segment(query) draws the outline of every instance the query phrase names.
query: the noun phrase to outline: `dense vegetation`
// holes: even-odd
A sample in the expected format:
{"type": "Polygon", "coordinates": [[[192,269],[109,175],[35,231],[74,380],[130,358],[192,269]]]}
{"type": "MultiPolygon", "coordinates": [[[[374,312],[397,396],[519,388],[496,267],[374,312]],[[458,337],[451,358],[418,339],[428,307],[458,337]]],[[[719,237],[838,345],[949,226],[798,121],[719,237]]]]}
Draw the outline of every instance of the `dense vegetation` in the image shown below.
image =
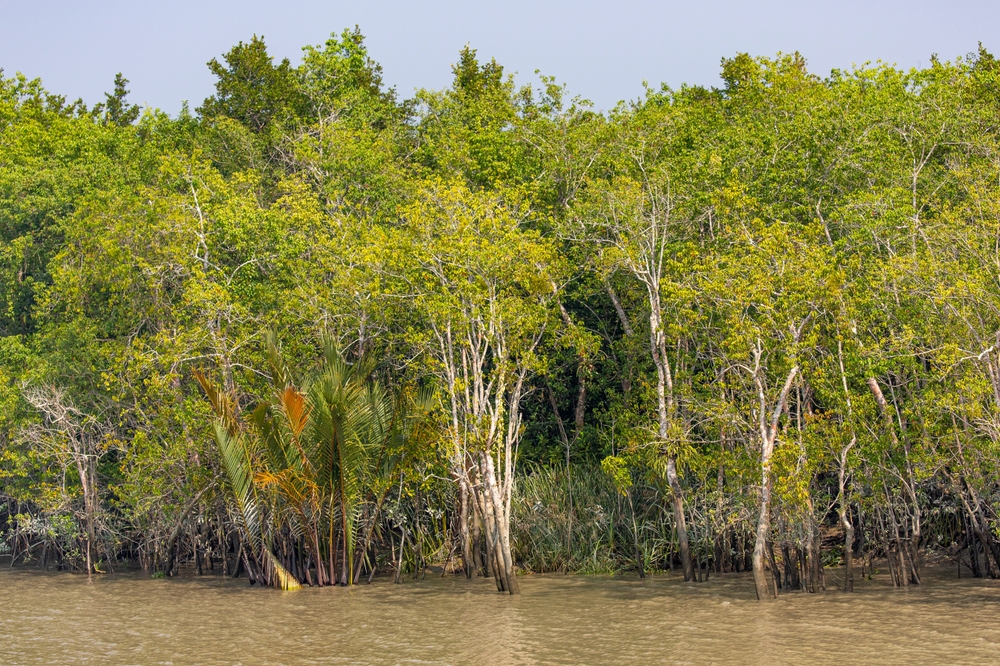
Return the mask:
{"type": "Polygon", "coordinates": [[[649,571],[677,567],[692,581],[716,572],[753,570],[758,597],[776,596],[780,588],[822,589],[828,566],[839,564],[836,585],[851,590],[856,559],[869,573],[877,557],[898,586],[919,583],[927,551],[944,552],[976,576],[1000,573],[1000,64],[986,51],[910,72],[879,64],[816,77],[799,56],[723,59],[721,87],[648,88],[644,98],[601,114],[544,75],[536,87],[518,88],[498,64],[462,50],[451,87],[403,100],[387,89],[357,30],[304,50],[302,64],[275,63],[258,37],[208,64],[217,79],[215,95],[174,117],[128,104],[125,78],[94,108],[68,101],[22,76],[0,79],[0,484],[5,556],[95,573],[135,560],[154,575],[174,575],[182,564],[285,588],[422,574],[428,565],[495,578],[499,590],[517,592],[516,571],[649,571]]]}

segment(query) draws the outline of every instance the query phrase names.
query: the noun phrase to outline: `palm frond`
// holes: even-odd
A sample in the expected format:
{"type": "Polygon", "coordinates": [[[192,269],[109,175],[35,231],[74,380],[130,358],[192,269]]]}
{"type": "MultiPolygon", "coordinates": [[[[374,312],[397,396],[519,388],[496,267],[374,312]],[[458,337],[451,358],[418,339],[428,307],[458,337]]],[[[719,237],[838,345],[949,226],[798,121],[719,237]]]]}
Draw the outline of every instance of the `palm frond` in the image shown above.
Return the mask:
{"type": "Polygon", "coordinates": [[[268,577],[276,581],[276,588],[287,591],[300,589],[301,585],[297,579],[289,572],[284,568],[270,550],[266,550],[266,561],[271,570],[268,577]]]}

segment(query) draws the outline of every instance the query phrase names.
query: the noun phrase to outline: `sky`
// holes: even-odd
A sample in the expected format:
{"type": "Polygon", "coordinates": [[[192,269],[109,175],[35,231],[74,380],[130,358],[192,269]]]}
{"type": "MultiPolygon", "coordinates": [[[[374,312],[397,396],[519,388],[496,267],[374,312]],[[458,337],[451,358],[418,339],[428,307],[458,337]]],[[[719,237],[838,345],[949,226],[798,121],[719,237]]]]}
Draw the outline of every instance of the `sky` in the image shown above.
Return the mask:
{"type": "Polygon", "coordinates": [[[734,0],[677,1],[623,0],[507,0],[503,2],[287,0],[278,3],[255,0],[129,0],[0,0],[0,65],[6,77],[20,71],[30,78],[40,77],[48,90],[92,104],[102,100],[119,70],[130,80],[131,100],[175,114],[186,99],[194,109],[213,91],[213,79],[205,63],[255,35],[263,35],[272,55],[298,62],[302,45],[323,43],[330,33],[359,25],[372,57],[383,65],[385,81],[406,99],[418,88],[442,89],[451,83],[451,66],[466,43],[477,50],[481,59],[494,58],[522,84],[535,82],[536,69],[568,85],[571,95],[580,95],[604,110],[642,95],[642,83],[718,85],[721,58],[741,52],[766,56],[797,51],[806,57],[811,71],[820,75],[878,59],[905,68],[925,66],[933,53],[947,60],[975,51],[980,40],[993,53],[1000,52],[1000,2],[977,0],[842,1],[734,0]]]}

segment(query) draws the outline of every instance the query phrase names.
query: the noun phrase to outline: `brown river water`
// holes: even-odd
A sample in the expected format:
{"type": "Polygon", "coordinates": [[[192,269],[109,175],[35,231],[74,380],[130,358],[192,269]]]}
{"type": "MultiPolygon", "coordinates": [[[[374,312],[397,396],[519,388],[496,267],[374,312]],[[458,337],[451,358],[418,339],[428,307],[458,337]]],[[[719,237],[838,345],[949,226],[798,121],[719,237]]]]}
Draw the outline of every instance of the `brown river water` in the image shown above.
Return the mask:
{"type": "Polygon", "coordinates": [[[292,664],[847,664],[1000,664],[1000,581],[956,578],[955,569],[927,571],[923,586],[895,590],[884,580],[863,581],[852,596],[831,589],[822,594],[786,593],[775,603],[756,603],[750,578],[745,575],[714,576],[702,584],[685,584],[673,575],[658,575],[642,581],[630,577],[522,576],[520,597],[498,595],[491,581],[432,576],[395,586],[385,578],[354,588],[327,588],[282,592],[249,587],[244,579],[186,576],[164,581],[129,572],[97,577],[91,585],[79,574],[0,569],[0,664],[241,664],[245,666],[292,664]]]}

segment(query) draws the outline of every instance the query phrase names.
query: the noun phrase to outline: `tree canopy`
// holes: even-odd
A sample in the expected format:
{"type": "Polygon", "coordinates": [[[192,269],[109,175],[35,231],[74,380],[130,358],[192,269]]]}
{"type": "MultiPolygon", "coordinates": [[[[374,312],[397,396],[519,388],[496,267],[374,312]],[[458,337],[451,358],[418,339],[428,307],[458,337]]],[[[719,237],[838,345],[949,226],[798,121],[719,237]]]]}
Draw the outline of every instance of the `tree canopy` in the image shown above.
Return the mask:
{"type": "Polygon", "coordinates": [[[214,95],[174,117],[130,104],[123,74],[96,107],[70,102],[21,75],[0,78],[0,491],[6,553],[16,559],[58,558],[60,565],[101,572],[124,558],[171,576],[181,560],[277,585],[351,583],[378,570],[419,571],[434,558],[467,575],[492,575],[501,591],[517,592],[516,570],[649,571],[680,566],[686,579],[753,568],[758,596],[825,586],[824,566],[845,565],[842,587],[850,589],[854,564],[884,557],[895,585],[918,584],[927,552],[945,552],[977,575],[1000,575],[1000,258],[996,227],[1000,218],[1000,66],[986,50],[910,71],[875,63],[817,76],[799,54],[722,59],[720,87],[647,88],[644,96],[602,114],[549,77],[519,88],[502,66],[467,47],[458,54],[450,87],[399,99],[355,27],[304,49],[300,64],[275,60],[257,35],[207,64],[216,79],[214,95]]]}

